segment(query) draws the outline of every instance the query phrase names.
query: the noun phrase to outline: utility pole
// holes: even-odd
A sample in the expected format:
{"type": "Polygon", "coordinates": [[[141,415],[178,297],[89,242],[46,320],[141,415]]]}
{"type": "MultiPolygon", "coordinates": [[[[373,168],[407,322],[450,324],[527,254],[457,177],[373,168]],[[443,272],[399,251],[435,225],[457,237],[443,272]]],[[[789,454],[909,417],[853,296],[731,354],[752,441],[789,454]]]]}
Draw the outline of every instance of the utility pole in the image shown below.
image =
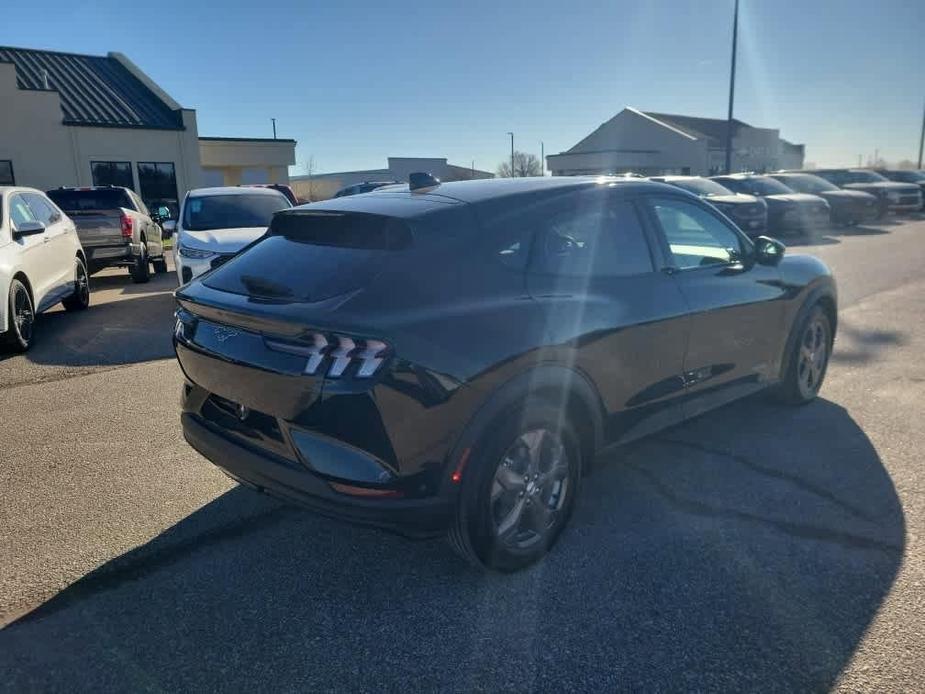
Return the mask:
{"type": "Polygon", "coordinates": [[[918,156],[918,161],[917,166],[920,171],[923,167],[923,148],[925,148],[925,107],[923,107],[923,117],[918,156]]]}
{"type": "Polygon", "coordinates": [[[540,140],[541,148],[541,176],[545,177],[545,172],[546,168],[545,161],[544,146],[544,142],[540,140]]]}
{"type": "Polygon", "coordinates": [[[732,126],[734,95],[736,64],[737,40],[737,31],[739,0],[735,0],[731,64],[729,92],[727,124],[725,160],[725,174],[731,173],[732,137],[732,126]]]}
{"type": "Polygon", "coordinates": [[[273,139],[275,140],[277,139],[276,122],[276,118],[271,118],[272,123],[273,135],[273,139]]]}
{"type": "Polygon", "coordinates": [[[475,180],[475,176],[474,171],[475,171],[474,166],[474,160],[472,160],[471,163],[471,178],[475,180]]]}
{"type": "Polygon", "coordinates": [[[511,160],[510,164],[511,172],[510,171],[512,179],[515,175],[514,168],[514,134],[515,133],[511,132],[506,133],[510,136],[511,140],[511,160]]]}
{"type": "Polygon", "coordinates": [[[862,164],[862,154],[859,154],[858,157],[858,168],[861,168],[862,164]]]}

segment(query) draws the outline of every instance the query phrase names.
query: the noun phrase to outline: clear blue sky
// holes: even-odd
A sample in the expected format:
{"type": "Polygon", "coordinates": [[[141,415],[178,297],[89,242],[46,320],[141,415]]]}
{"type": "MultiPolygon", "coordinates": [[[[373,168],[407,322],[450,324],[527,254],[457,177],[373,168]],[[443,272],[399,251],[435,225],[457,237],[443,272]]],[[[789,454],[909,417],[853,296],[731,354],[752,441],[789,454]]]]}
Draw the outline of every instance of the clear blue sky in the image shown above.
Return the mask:
{"type": "MultiPolygon", "coordinates": [[[[183,106],[197,109],[200,134],[215,136],[270,136],[270,116],[277,117],[279,136],[298,139],[296,174],[311,153],[319,172],[383,167],[387,156],[446,156],[453,163],[494,170],[510,149],[506,131],[515,131],[517,148],[538,153],[543,139],[547,154],[565,150],[628,104],[643,109],[712,117],[725,117],[733,0],[566,0],[425,2],[289,2],[162,0],[136,12],[123,2],[78,3],[71,0],[42,0],[5,13],[0,29],[0,44],[96,54],[123,51],[183,106]]],[[[736,117],[755,125],[780,128],[783,138],[807,144],[807,160],[823,165],[847,165],[878,152],[889,160],[916,157],[925,90],[925,0],[742,0],[736,117]]]]}

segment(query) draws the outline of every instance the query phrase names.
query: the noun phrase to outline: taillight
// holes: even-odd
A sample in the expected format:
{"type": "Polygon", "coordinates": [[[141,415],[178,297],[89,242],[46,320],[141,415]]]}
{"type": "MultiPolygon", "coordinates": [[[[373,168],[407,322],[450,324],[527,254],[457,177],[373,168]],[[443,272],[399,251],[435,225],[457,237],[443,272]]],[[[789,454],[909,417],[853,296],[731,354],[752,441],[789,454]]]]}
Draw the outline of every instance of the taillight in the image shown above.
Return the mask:
{"type": "Polygon", "coordinates": [[[271,339],[265,340],[266,347],[276,351],[303,356],[307,358],[303,373],[313,375],[326,372],[327,377],[336,378],[348,375],[358,378],[368,378],[374,376],[384,361],[388,352],[388,345],[382,341],[353,338],[341,335],[326,335],[319,333],[314,333],[308,336],[305,344],[295,343],[271,339]]]}
{"type": "Polygon", "coordinates": [[[130,238],[133,236],[133,219],[124,213],[121,216],[121,232],[123,237],[130,238]]]}

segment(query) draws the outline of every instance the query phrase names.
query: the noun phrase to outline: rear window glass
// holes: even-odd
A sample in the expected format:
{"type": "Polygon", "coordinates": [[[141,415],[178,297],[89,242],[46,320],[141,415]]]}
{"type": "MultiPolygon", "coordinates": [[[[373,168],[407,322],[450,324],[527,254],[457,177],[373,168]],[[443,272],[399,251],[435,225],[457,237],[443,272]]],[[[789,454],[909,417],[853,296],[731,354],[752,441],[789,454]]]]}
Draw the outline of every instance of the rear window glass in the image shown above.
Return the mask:
{"type": "Polygon", "coordinates": [[[198,231],[239,228],[268,227],[274,213],[291,207],[290,203],[282,194],[236,194],[189,197],[183,207],[183,229],[198,231]]]}
{"type": "Polygon", "coordinates": [[[218,268],[203,279],[205,285],[214,289],[271,301],[319,301],[351,291],[364,285],[380,272],[389,258],[411,244],[411,230],[403,220],[378,215],[351,213],[316,213],[279,214],[273,221],[269,233],[241,254],[218,268]]]}
{"type": "Polygon", "coordinates": [[[125,191],[118,189],[110,190],[52,190],[47,192],[48,197],[54,201],[58,207],[67,212],[98,210],[109,210],[119,208],[135,209],[125,191]]]}

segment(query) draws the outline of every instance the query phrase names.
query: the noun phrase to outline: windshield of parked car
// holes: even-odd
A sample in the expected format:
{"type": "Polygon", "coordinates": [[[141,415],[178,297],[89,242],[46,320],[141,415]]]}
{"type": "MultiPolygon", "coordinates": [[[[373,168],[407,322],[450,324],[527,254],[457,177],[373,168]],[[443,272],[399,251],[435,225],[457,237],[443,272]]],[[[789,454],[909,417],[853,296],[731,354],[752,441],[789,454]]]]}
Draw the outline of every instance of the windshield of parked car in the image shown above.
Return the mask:
{"type": "Polygon", "coordinates": [[[900,182],[914,183],[925,182],[925,173],[914,171],[894,171],[889,173],[889,179],[900,182]]]}
{"type": "Polygon", "coordinates": [[[779,178],[775,177],[774,178],[793,190],[798,192],[811,194],[829,191],[836,191],[840,188],[820,177],[808,175],[783,175],[779,178]]]}
{"type": "Polygon", "coordinates": [[[48,197],[54,201],[58,207],[67,212],[110,210],[121,208],[133,209],[134,208],[127,193],[123,190],[116,188],[114,189],[80,190],[65,189],[51,190],[47,192],[48,197]]]}
{"type": "Polygon", "coordinates": [[[780,182],[772,178],[764,176],[756,176],[741,180],[741,189],[756,195],[765,195],[792,194],[794,190],[780,182]]]}
{"type": "Polygon", "coordinates": [[[703,178],[691,178],[689,179],[681,179],[667,180],[666,182],[670,184],[696,194],[707,196],[734,195],[733,191],[714,181],[703,178]]]}
{"type": "Polygon", "coordinates": [[[845,177],[846,182],[859,183],[868,183],[887,182],[890,180],[874,171],[850,171],[845,177]]]}
{"type": "Polygon", "coordinates": [[[218,195],[190,197],[185,203],[183,215],[183,229],[197,231],[268,226],[274,213],[292,206],[282,194],[222,194],[218,195]]]}

